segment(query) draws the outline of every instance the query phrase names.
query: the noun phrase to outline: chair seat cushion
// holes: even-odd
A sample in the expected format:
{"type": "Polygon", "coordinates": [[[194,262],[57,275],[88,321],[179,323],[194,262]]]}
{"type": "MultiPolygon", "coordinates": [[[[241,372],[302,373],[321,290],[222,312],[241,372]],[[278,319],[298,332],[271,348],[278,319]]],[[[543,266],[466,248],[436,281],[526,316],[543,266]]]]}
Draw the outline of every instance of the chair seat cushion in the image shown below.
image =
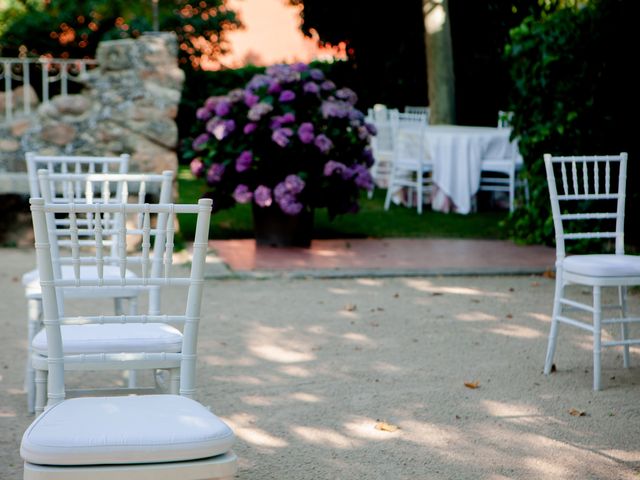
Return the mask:
{"type": "Polygon", "coordinates": [[[605,277],[629,277],[640,276],[640,256],[628,255],[602,254],[593,254],[591,255],[575,255],[566,257],[563,262],[563,269],[567,272],[588,276],[605,277]]]}
{"type": "Polygon", "coordinates": [[[32,423],[23,436],[21,446],[21,456],[26,462],[43,465],[91,465],[147,463],[161,463],[201,459],[224,454],[230,450],[234,440],[234,433],[226,424],[200,403],[179,395],[146,395],[119,397],[87,397],[65,400],[48,409],[32,423]]]}
{"type": "MultiPolygon", "coordinates": [[[[180,352],[182,345],[182,333],[174,327],[166,324],[158,323],[131,323],[129,324],[105,324],[65,325],[61,326],[64,353],[68,355],[88,353],[135,353],[152,352],[180,352]]],[[[47,355],[47,341],[45,328],[33,338],[32,346],[35,352],[42,355],[47,355]]]]}
{"type": "MultiPolygon", "coordinates": [[[[63,290],[66,298],[129,298],[139,295],[143,288],[136,286],[111,286],[102,288],[88,287],[67,287],[63,290]]],[[[25,293],[28,298],[41,298],[41,290],[39,273],[36,269],[25,273],[22,277],[22,283],[25,289],[25,293]]],[[[97,266],[93,265],[82,265],[80,268],[80,277],[83,279],[98,279],[97,266]]],[[[105,265],[103,273],[104,278],[111,279],[120,279],[120,270],[118,266],[110,265],[105,265]]],[[[61,269],[62,279],[75,279],[73,265],[62,265],[61,269]]],[[[135,278],[138,276],[134,272],[127,270],[125,276],[128,278],[135,278]]]]}

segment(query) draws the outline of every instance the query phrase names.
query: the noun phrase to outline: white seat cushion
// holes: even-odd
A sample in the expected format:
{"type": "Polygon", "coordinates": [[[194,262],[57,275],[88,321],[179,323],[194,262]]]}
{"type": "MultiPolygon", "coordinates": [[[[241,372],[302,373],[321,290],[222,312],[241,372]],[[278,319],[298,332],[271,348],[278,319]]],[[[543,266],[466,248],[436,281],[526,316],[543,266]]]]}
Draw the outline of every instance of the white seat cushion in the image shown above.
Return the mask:
{"type": "MultiPolygon", "coordinates": [[[[121,298],[134,297],[139,295],[143,288],[135,286],[110,286],[101,288],[89,287],[68,287],[64,289],[65,297],[72,298],[121,298]]],[[[28,298],[41,298],[41,290],[39,273],[36,269],[25,273],[22,277],[22,283],[25,288],[25,293],[28,298]]],[[[98,279],[97,266],[93,265],[84,265],[80,267],[80,277],[83,279],[98,279]]],[[[120,271],[119,267],[112,265],[104,265],[103,277],[107,279],[120,279],[120,271]]],[[[61,269],[62,279],[75,279],[72,265],[62,265],[61,269]]],[[[127,270],[125,276],[128,278],[135,278],[138,276],[133,272],[127,270]]]]}
{"type": "Polygon", "coordinates": [[[48,409],[33,422],[22,437],[21,456],[26,462],[43,465],[90,465],[174,462],[207,458],[223,454],[229,451],[234,441],[234,434],[226,424],[201,404],[188,398],[176,395],[147,395],[120,397],[88,397],[65,400],[48,409]]]}
{"type": "MultiPolygon", "coordinates": [[[[166,324],[158,323],[131,323],[129,324],[107,324],[65,325],[61,326],[64,353],[68,355],[88,353],[121,353],[144,352],[180,352],[182,345],[182,333],[176,328],[166,324]]],[[[47,355],[47,341],[45,328],[34,337],[32,345],[35,352],[42,355],[47,355]]]]}
{"type": "Polygon", "coordinates": [[[640,276],[640,256],[626,255],[602,254],[594,254],[590,255],[575,255],[566,257],[563,262],[563,267],[565,271],[572,273],[589,276],[604,277],[627,277],[640,276]]]}

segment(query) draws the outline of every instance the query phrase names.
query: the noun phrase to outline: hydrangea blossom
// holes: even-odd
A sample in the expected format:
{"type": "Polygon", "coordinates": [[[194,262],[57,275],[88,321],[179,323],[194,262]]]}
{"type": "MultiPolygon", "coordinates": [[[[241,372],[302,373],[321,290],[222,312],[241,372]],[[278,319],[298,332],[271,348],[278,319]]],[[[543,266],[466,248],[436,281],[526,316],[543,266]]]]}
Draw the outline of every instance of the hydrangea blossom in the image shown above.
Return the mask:
{"type": "Polygon", "coordinates": [[[358,210],[359,190],[372,188],[373,184],[369,169],[373,163],[369,139],[376,133],[374,127],[366,123],[364,114],[356,107],[358,95],[349,88],[337,88],[322,70],[300,63],[290,65],[272,65],[264,73],[256,75],[242,88],[233,89],[227,95],[209,97],[195,113],[199,129],[190,145],[193,159],[190,165],[193,174],[206,180],[212,190],[207,194],[214,199],[214,208],[225,208],[237,203],[251,203],[260,208],[276,208],[289,215],[296,215],[317,207],[328,207],[330,217],[358,210]]]}

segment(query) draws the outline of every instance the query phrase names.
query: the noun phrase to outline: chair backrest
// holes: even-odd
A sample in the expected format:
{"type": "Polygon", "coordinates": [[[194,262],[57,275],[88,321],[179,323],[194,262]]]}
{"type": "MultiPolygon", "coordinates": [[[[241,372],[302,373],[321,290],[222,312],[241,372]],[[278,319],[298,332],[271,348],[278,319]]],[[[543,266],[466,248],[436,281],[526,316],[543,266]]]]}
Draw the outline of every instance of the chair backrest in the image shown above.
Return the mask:
{"type": "Polygon", "coordinates": [[[515,112],[509,111],[498,110],[497,128],[511,128],[512,124],[513,117],[515,112]]]}
{"type": "Polygon", "coordinates": [[[46,169],[51,172],[70,173],[128,173],[130,156],[126,153],[119,156],[60,156],[40,155],[33,152],[27,152],[25,156],[27,165],[30,193],[30,197],[41,197],[40,193],[37,173],[39,169],[46,169]]]}
{"type": "Polygon", "coordinates": [[[428,126],[426,116],[421,114],[405,113],[399,113],[394,132],[394,160],[404,162],[414,162],[421,164],[424,160],[426,155],[425,150],[425,133],[428,126]]]}
{"type": "Polygon", "coordinates": [[[376,129],[376,135],[372,137],[371,141],[372,149],[375,158],[376,154],[392,154],[393,150],[394,131],[398,116],[398,111],[395,109],[386,109],[382,110],[371,110],[369,113],[368,121],[374,125],[376,129]]]}
{"type": "Polygon", "coordinates": [[[585,239],[615,239],[615,254],[624,254],[624,221],[627,157],[627,152],[617,155],[595,156],[554,156],[545,153],[544,158],[555,230],[557,255],[559,259],[565,257],[565,241],[585,239]],[[592,231],[594,221],[599,223],[597,231],[592,231]],[[616,224],[612,229],[603,224],[616,224]]]}
{"type": "Polygon", "coordinates": [[[47,203],[41,198],[30,199],[34,229],[38,268],[42,286],[43,306],[43,320],[47,333],[49,381],[49,406],[61,401],[65,397],[63,352],[60,325],[73,324],[145,323],[149,322],[183,324],[183,342],[181,352],[139,353],[139,357],[156,361],[173,356],[181,363],[180,394],[190,397],[194,394],[196,349],[204,279],[204,271],[212,201],[208,199],[202,199],[195,205],[153,204],[57,204],[47,203]],[[186,287],[186,306],[183,314],[102,315],[97,315],[92,312],[83,316],[61,317],[59,313],[57,290],[82,286],[98,289],[116,286],[152,286],[173,288],[180,286],[186,287]],[[189,276],[176,277],[172,268],[172,259],[174,248],[174,223],[166,220],[175,214],[197,214],[197,221],[189,276]],[[69,222],[68,232],[72,243],[71,254],[59,260],[73,266],[74,277],[66,280],[55,276],[47,223],[47,214],[68,216],[69,222]],[[110,252],[103,243],[103,224],[105,213],[111,216],[119,214],[120,244],[114,262],[121,267],[119,278],[104,277],[103,269],[110,252]],[[127,247],[129,229],[123,218],[130,214],[143,216],[141,261],[133,261],[127,247]],[[81,248],[79,243],[80,218],[92,226],[86,230],[95,247],[91,252],[81,248]],[[159,270],[152,268],[150,254],[151,244],[163,254],[159,270]],[[82,278],[80,265],[95,265],[98,273],[97,278],[82,278]],[[127,276],[125,271],[133,265],[137,265],[136,277],[127,276]]]}
{"type": "Polygon", "coordinates": [[[427,124],[429,123],[430,115],[430,107],[426,106],[405,106],[404,111],[405,112],[403,113],[425,115],[427,124]]]}

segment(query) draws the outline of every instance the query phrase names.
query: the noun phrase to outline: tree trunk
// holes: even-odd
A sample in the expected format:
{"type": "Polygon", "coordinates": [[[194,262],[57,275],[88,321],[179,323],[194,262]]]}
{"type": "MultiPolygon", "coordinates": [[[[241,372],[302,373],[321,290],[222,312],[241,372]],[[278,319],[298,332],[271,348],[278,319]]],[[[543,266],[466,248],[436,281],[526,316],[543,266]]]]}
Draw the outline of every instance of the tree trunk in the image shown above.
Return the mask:
{"type": "Polygon", "coordinates": [[[427,61],[427,73],[430,109],[430,124],[455,124],[455,91],[452,48],[448,0],[423,0],[423,7],[427,61]]]}

